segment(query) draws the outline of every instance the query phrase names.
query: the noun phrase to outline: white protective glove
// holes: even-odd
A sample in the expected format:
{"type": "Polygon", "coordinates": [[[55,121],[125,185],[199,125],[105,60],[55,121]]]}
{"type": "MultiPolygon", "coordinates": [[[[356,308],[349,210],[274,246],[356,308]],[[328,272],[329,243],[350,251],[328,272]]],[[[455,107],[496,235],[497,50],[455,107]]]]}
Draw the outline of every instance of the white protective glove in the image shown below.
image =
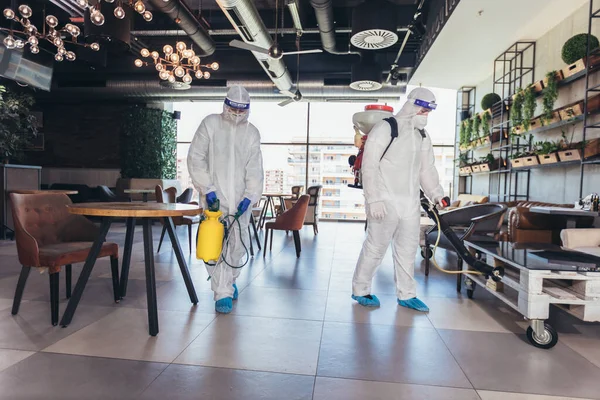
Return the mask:
{"type": "Polygon", "coordinates": [[[442,196],[440,197],[436,197],[434,200],[434,204],[436,204],[438,210],[442,210],[446,208],[446,206],[443,202],[444,197],[442,196]]]}
{"type": "Polygon", "coordinates": [[[369,219],[379,220],[383,220],[385,218],[386,214],[386,209],[385,205],[383,201],[378,201],[380,202],[374,202],[370,204],[369,205],[369,219]]]}

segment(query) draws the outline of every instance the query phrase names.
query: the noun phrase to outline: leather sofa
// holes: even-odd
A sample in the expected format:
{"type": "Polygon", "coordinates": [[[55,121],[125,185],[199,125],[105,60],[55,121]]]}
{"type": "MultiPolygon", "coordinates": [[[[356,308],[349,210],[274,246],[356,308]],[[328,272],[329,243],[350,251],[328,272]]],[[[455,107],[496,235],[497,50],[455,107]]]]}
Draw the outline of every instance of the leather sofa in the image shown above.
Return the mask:
{"type": "MultiPolygon", "coordinates": [[[[539,206],[556,207],[573,208],[574,204],[558,204],[530,201],[504,203],[510,208],[508,215],[507,231],[505,233],[504,239],[511,242],[520,243],[549,243],[560,244],[560,231],[566,228],[567,220],[564,216],[549,215],[536,213],[530,211],[531,207],[539,206]]],[[[594,222],[594,218],[580,218],[577,223],[577,228],[588,228],[592,226],[594,222]]]]}

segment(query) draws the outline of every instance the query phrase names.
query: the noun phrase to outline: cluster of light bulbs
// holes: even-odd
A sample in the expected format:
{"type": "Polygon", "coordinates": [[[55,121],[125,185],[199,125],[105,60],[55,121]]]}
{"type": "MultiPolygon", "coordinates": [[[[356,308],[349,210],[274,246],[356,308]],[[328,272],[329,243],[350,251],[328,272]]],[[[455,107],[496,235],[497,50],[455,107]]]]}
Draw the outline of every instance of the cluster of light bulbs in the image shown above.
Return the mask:
{"type": "MultiPolygon", "coordinates": [[[[163,48],[164,57],[160,57],[159,53],[155,51],[150,52],[148,49],[144,48],[140,51],[141,56],[145,58],[152,58],[156,69],[159,73],[160,79],[174,83],[179,77],[183,83],[190,84],[193,80],[192,75],[198,79],[209,79],[211,75],[210,71],[200,69],[203,67],[215,71],[219,69],[219,65],[216,61],[210,64],[202,65],[200,57],[195,54],[194,50],[188,48],[184,42],[176,42],[175,50],[171,45],[165,45],[163,48]]],[[[137,58],[134,62],[135,67],[141,67],[149,65],[149,63],[137,58]]]]}
{"type": "Polygon", "coordinates": [[[39,44],[40,40],[46,40],[56,46],[55,60],[60,62],[64,60],[73,61],[77,58],[73,51],[67,51],[63,44],[68,43],[75,44],[90,48],[95,51],[100,50],[100,45],[97,43],[86,44],[77,42],[77,38],[81,33],[80,28],[72,24],[67,24],[61,29],[56,29],[59,23],[58,19],[52,15],[46,16],[43,28],[43,32],[39,33],[37,29],[29,20],[32,16],[32,9],[26,5],[19,5],[18,10],[21,17],[18,16],[15,11],[9,8],[4,9],[3,14],[6,19],[18,22],[22,25],[24,31],[18,31],[4,28],[0,28],[0,30],[10,32],[3,42],[7,49],[23,49],[27,43],[32,54],[36,54],[40,52],[39,44]],[[66,33],[71,36],[72,40],[63,40],[60,33],[66,33]],[[46,34],[46,24],[49,28],[46,34]]]}
{"type": "MultiPolygon", "coordinates": [[[[138,13],[148,22],[152,20],[153,16],[151,12],[147,10],[145,5],[142,0],[138,0],[134,2],[134,0],[118,0],[113,12],[115,17],[119,19],[124,19],[126,15],[123,6],[124,2],[138,13]]],[[[96,5],[90,5],[87,0],[76,0],[77,5],[83,9],[90,8],[90,19],[93,24],[100,26],[104,24],[105,18],[100,9],[102,0],[97,1],[96,5]]],[[[103,0],[108,3],[114,3],[116,0],[103,0]]],[[[170,0],[162,0],[167,2],[170,0]]]]}

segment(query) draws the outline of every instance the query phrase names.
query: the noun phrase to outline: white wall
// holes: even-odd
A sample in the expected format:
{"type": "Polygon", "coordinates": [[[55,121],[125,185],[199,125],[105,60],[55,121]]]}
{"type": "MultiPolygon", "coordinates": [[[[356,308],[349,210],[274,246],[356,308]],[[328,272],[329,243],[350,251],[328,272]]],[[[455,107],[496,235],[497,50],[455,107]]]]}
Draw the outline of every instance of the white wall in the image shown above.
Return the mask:
{"type": "MultiPolygon", "coordinates": [[[[586,4],[579,9],[545,34],[536,40],[535,80],[543,79],[547,72],[564,68],[566,66],[561,57],[561,50],[564,43],[575,34],[588,32],[588,17],[589,5],[586,4]]],[[[579,196],[580,166],[575,166],[532,169],[530,180],[530,200],[560,203],[571,203],[577,200],[579,196]]],[[[585,94],[585,78],[559,89],[559,97],[555,105],[556,108],[582,100],[585,94]]],[[[586,166],[584,178],[583,191],[584,195],[591,192],[600,190],[600,166],[586,166]]],[[[476,85],[476,99],[477,112],[481,111],[480,102],[484,95],[493,91],[493,75],[476,85]]],[[[572,125],[540,133],[534,137],[534,141],[557,140],[561,138],[561,130],[568,130],[568,138],[573,131],[572,125]]],[[[473,178],[473,185],[472,194],[485,194],[489,192],[488,179],[485,175],[473,178]]],[[[574,128],[574,141],[581,141],[583,132],[583,125],[580,121],[574,128]]],[[[588,129],[587,140],[600,137],[600,130],[595,130],[588,129]]],[[[600,74],[591,75],[590,85],[600,84],[600,74]]],[[[592,34],[600,38],[600,21],[596,21],[592,34]]],[[[540,97],[535,115],[541,114],[542,106],[540,97]]],[[[483,157],[488,151],[480,150],[476,152],[476,157],[483,157]]],[[[490,60],[490,73],[493,74],[493,60],[490,60]]],[[[596,115],[591,122],[600,121],[596,115]]],[[[521,38],[526,40],[531,38],[521,38]]]]}

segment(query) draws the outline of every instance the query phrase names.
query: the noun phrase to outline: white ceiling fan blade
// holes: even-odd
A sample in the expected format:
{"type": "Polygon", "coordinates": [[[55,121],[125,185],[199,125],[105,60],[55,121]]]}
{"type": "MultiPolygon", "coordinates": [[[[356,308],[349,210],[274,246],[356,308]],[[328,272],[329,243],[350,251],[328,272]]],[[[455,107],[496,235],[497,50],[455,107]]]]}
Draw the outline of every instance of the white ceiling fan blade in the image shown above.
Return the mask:
{"type": "Polygon", "coordinates": [[[284,52],[284,55],[291,55],[304,54],[308,54],[321,53],[324,51],[321,49],[315,49],[313,50],[294,51],[292,52],[284,52]]]}
{"type": "Polygon", "coordinates": [[[264,54],[269,54],[269,50],[267,49],[250,44],[237,40],[232,40],[229,45],[232,47],[257,52],[264,54]]]}
{"type": "Polygon", "coordinates": [[[286,106],[294,102],[295,100],[293,98],[289,98],[291,99],[288,99],[278,104],[281,108],[282,107],[286,106]]]}
{"type": "Polygon", "coordinates": [[[280,91],[281,94],[288,96],[291,98],[292,98],[296,95],[293,92],[289,91],[280,91]]]}

